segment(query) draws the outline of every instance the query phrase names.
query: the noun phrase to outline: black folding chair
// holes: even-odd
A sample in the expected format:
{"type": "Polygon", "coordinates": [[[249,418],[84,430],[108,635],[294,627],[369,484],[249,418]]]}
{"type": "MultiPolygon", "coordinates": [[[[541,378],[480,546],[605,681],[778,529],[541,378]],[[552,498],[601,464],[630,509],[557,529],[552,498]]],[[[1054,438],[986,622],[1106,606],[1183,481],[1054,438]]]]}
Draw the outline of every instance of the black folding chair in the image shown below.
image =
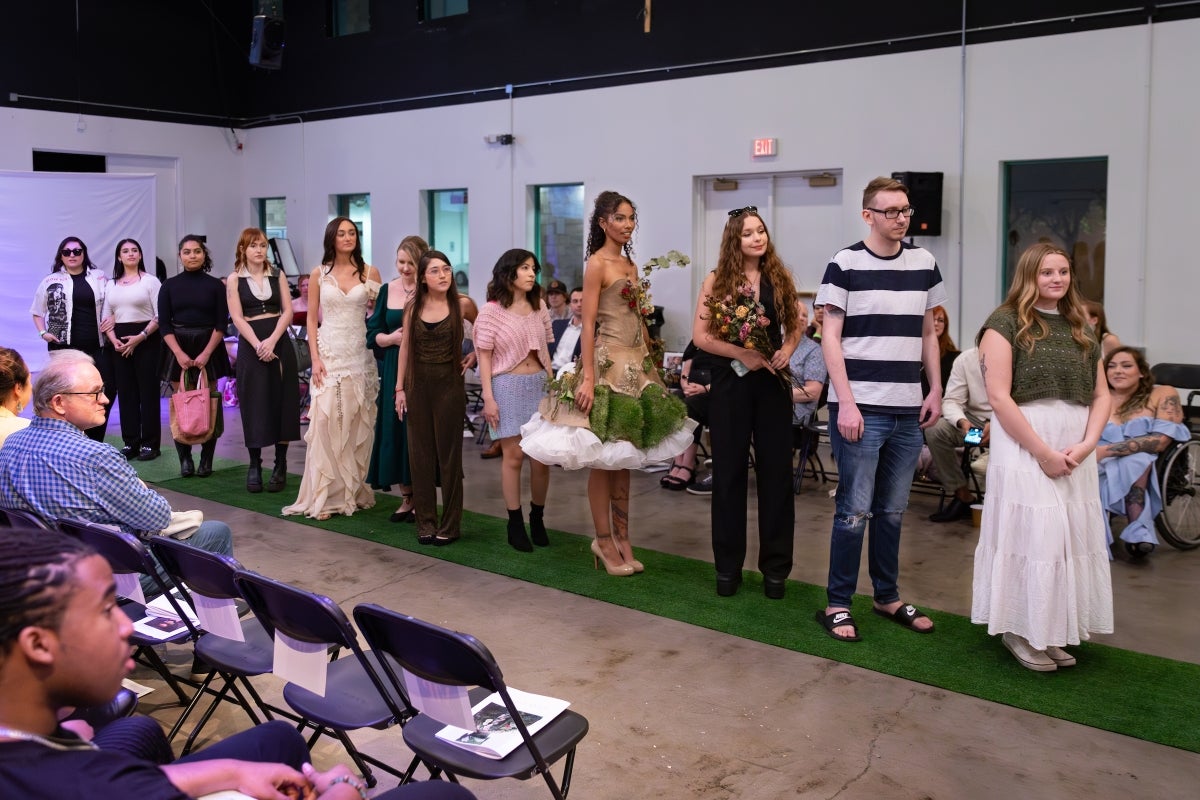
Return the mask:
{"type": "MultiPolygon", "coordinates": [[[[206,664],[214,668],[168,735],[172,741],[205,693],[214,697],[186,741],[180,755],[186,755],[222,700],[233,702],[244,710],[254,725],[260,724],[255,707],[269,720],[274,712],[300,722],[299,717],[265,703],[250,681],[250,677],[270,673],[273,665],[273,640],[256,617],[240,621],[242,641],[227,638],[207,629],[195,644],[195,654],[206,664]],[[218,676],[223,680],[219,690],[212,689],[211,683],[218,676]],[[239,683],[254,701],[252,707],[239,687],[239,683]]],[[[243,567],[232,557],[203,550],[169,537],[159,536],[151,538],[149,546],[163,568],[178,584],[195,609],[197,597],[232,603],[241,598],[233,577],[243,567]]]]}
{"type": "Polygon", "coordinates": [[[335,657],[327,664],[325,694],[320,695],[290,681],[283,688],[284,701],[302,718],[300,727],[311,726],[315,732],[309,740],[310,749],[321,734],[331,734],[341,742],[370,787],[377,782],[367,762],[399,778],[411,777],[421,760],[415,758],[405,772],[359,751],[346,732],[363,728],[385,729],[395,724],[404,724],[415,713],[402,690],[387,685],[380,677],[380,664],[376,654],[364,651],[359,644],[356,632],[339,606],[331,599],[249,571],[241,570],[234,577],[235,585],[265,629],[273,636],[280,633],[299,641],[333,648],[335,657]],[[340,648],[351,650],[353,658],[335,658],[340,648]]]}
{"type": "Polygon", "coordinates": [[[11,527],[20,527],[40,529],[49,529],[50,527],[42,518],[32,512],[19,509],[0,508],[0,525],[5,525],[11,527]]]}
{"type": "MultiPolygon", "coordinates": [[[[583,716],[567,709],[531,737],[520,713],[512,700],[499,667],[488,649],[472,635],[451,631],[373,604],[361,604],[354,609],[355,620],[372,650],[390,655],[404,670],[428,681],[449,686],[479,687],[471,692],[471,703],[477,703],[493,692],[498,693],[525,744],[499,760],[487,758],[440,739],[435,735],[446,725],[427,714],[418,714],[403,727],[404,742],[427,765],[444,771],[449,775],[488,780],[511,778],[526,780],[537,774],[542,774],[554,798],[564,800],[569,790],[577,745],[588,732],[588,722],[583,716]],[[561,787],[551,774],[551,764],[565,757],[561,787]]],[[[384,670],[395,688],[403,686],[401,678],[388,660],[383,660],[384,670]]]]}
{"type": "MultiPolygon", "coordinates": [[[[184,624],[183,630],[162,639],[140,633],[135,629],[130,641],[136,649],[134,658],[159,674],[179,698],[180,705],[187,706],[192,700],[179,684],[195,685],[172,674],[155,650],[155,645],[180,644],[198,639],[199,632],[173,596],[170,587],[161,577],[147,548],[136,536],[108,526],[80,519],[63,518],[55,521],[59,529],[87,543],[108,561],[114,573],[145,575],[151,577],[157,588],[167,599],[173,611],[184,624]]],[[[132,620],[137,621],[147,616],[146,605],[126,596],[120,601],[121,608],[132,620]]]]}

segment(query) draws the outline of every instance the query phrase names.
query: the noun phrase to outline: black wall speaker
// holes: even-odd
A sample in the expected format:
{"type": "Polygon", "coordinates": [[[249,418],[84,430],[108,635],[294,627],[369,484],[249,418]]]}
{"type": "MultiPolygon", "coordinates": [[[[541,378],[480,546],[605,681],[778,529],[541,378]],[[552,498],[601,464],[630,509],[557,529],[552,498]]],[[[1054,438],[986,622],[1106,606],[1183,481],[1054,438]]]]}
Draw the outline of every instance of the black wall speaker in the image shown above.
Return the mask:
{"type": "Polygon", "coordinates": [[[941,236],[943,172],[893,172],[891,177],[907,186],[910,205],[915,209],[915,213],[911,219],[908,231],[908,236],[941,236]]]}
{"type": "Polygon", "coordinates": [[[283,49],[285,44],[284,37],[285,28],[283,19],[262,15],[258,15],[253,18],[251,47],[249,57],[249,64],[268,69],[281,69],[283,49]]]}

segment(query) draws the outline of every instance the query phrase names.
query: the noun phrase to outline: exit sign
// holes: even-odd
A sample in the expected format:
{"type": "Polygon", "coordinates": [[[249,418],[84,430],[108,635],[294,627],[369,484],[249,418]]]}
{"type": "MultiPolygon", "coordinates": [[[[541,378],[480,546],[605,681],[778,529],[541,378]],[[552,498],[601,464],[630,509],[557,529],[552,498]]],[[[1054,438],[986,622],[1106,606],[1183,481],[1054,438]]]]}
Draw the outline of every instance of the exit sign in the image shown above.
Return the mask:
{"type": "Polygon", "coordinates": [[[777,138],[759,138],[753,140],[752,149],[752,158],[771,157],[777,155],[777,138]]]}

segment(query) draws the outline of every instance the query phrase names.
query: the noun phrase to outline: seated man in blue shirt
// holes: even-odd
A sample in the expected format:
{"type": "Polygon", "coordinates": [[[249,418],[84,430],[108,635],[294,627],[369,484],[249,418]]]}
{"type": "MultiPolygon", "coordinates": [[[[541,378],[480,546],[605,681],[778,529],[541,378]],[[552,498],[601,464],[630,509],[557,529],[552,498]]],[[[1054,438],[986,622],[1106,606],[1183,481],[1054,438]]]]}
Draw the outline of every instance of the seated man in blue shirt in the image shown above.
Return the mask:
{"type": "MultiPolygon", "coordinates": [[[[103,391],[103,381],[90,356],[72,349],[54,352],[47,366],[38,376],[33,389],[35,416],[28,427],[8,437],[0,451],[0,507],[29,511],[48,521],[61,518],[76,518],[113,526],[139,536],[157,534],[171,523],[171,508],[166,498],[146,486],[122,454],[111,445],[89,439],[83,432],[99,423],[109,402],[103,391]]],[[[227,524],[206,519],[187,539],[188,543],[206,551],[232,555],[232,534],[227,524]]],[[[143,575],[142,586],[147,595],[155,591],[153,580],[143,575]]]]}

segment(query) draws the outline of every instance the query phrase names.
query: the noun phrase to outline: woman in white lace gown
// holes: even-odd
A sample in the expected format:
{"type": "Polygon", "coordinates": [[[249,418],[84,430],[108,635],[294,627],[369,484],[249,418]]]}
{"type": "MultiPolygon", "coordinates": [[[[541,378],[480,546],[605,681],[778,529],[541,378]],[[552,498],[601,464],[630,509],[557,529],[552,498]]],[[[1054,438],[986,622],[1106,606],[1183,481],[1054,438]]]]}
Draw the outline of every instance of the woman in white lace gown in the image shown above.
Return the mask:
{"type": "Polygon", "coordinates": [[[337,217],[325,228],[323,264],[312,272],[309,294],[308,341],[318,343],[312,354],[310,425],[305,437],[307,451],[302,481],[296,502],[282,510],[284,515],[303,515],[324,520],[335,514],[351,515],[358,509],[374,506],[374,493],[365,483],[373,440],[378,379],[373,353],[365,347],[366,321],[382,282],[378,270],[364,262],[356,225],[346,217],[337,217]]]}

